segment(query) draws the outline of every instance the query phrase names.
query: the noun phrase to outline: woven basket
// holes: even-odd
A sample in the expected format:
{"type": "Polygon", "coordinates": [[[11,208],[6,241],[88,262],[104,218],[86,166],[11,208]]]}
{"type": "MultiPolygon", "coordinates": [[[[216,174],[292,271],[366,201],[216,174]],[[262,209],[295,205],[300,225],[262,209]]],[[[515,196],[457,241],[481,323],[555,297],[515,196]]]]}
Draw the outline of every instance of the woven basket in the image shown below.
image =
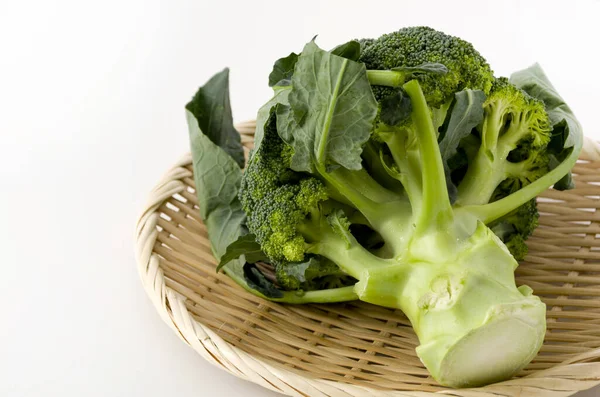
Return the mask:
{"type": "MultiPolygon", "coordinates": [[[[207,360],[237,376],[290,396],[417,396],[446,395],[468,397],[525,396],[563,397],[600,384],[600,210],[600,145],[587,139],[580,161],[574,169],[576,189],[562,192],[548,189],[539,200],[540,226],[528,241],[529,255],[516,272],[518,284],[529,284],[547,305],[548,330],[544,345],[538,357],[514,379],[480,388],[455,390],[439,386],[428,374],[416,355],[417,339],[407,319],[400,311],[357,302],[338,304],[287,305],[270,302],[248,293],[223,274],[215,272],[216,261],[210,250],[206,229],[200,220],[193,179],[190,155],[186,155],[163,178],[151,194],[150,200],[137,225],[136,252],[139,270],[145,289],[165,322],[188,344],[207,360]]],[[[247,152],[253,145],[254,121],[237,125],[247,152]]]]}

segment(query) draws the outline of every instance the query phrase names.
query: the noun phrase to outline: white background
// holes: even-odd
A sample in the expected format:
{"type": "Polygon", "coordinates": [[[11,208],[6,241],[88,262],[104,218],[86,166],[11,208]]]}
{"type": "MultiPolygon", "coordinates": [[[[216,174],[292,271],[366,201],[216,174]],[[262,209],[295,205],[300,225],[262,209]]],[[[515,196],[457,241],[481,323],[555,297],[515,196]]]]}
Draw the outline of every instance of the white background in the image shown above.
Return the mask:
{"type": "MultiPolygon", "coordinates": [[[[538,61],[578,116],[587,135],[600,139],[597,123],[600,86],[599,71],[600,1],[441,1],[437,2],[373,1],[156,1],[0,1],[0,234],[2,265],[0,280],[0,396],[270,396],[275,395],[208,365],[165,326],[145,296],[137,275],[133,252],[133,226],[148,193],[160,176],[189,148],[183,107],[199,85],[225,66],[231,67],[231,93],[235,118],[239,121],[254,117],[256,110],[268,97],[267,77],[273,61],[318,35],[318,43],[326,49],[352,38],[374,36],[408,25],[425,24],[472,41],[500,76],[538,61]]],[[[577,396],[599,396],[600,388],[577,396]]]]}

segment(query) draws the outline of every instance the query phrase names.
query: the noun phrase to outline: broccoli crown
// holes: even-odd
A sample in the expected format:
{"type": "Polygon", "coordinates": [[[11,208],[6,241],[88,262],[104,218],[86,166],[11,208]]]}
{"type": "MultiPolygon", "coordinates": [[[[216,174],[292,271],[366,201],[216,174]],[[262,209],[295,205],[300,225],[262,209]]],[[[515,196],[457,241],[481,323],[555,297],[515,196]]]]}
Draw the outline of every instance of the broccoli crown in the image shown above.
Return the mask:
{"type": "Polygon", "coordinates": [[[533,98],[523,91],[512,84],[505,78],[498,78],[494,82],[491,92],[484,105],[486,116],[482,129],[483,133],[483,145],[487,144],[489,150],[493,145],[498,149],[497,154],[501,157],[506,156],[506,170],[507,178],[499,184],[491,198],[492,202],[507,196],[538,179],[549,171],[549,157],[546,148],[551,138],[551,131],[549,119],[542,102],[533,98]]]}
{"type": "Polygon", "coordinates": [[[549,163],[550,159],[547,149],[552,137],[550,121],[543,102],[532,97],[521,89],[510,83],[508,79],[501,77],[494,80],[489,94],[483,104],[484,112],[483,121],[474,129],[473,136],[465,147],[468,151],[469,165],[459,187],[459,200],[462,205],[469,204],[480,205],[503,198],[532,183],[550,171],[549,163]],[[475,155],[473,150],[476,140],[480,145],[475,155]],[[481,178],[487,178],[487,183],[481,185],[481,178]]]}
{"type": "Polygon", "coordinates": [[[440,32],[428,27],[407,27],[373,40],[365,39],[361,41],[362,54],[359,60],[365,64],[368,69],[390,69],[400,67],[414,67],[429,63],[441,63],[449,69],[445,75],[419,74],[415,75],[421,84],[424,93],[429,103],[433,106],[438,106],[452,98],[455,92],[468,88],[481,90],[488,94],[492,85],[493,73],[488,63],[471,44],[459,38],[440,32]]]}
{"type": "Polygon", "coordinates": [[[551,135],[550,121],[543,102],[532,97],[522,90],[509,82],[507,78],[501,77],[494,80],[490,93],[484,105],[488,122],[492,123],[491,127],[499,131],[498,137],[506,136],[507,144],[520,145],[521,158],[523,153],[527,153],[529,149],[544,149],[550,141],[551,135]]]}
{"type": "Polygon", "coordinates": [[[300,261],[304,260],[305,240],[295,229],[310,213],[318,208],[319,203],[329,198],[324,185],[316,178],[292,171],[289,167],[292,152],[290,147],[284,143],[277,134],[274,114],[269,120],[265,128],[265,135],[261,145],[253,154],[246,171],[243,176],[239,195],[242,206],[247,215],[247,226],[250,232],[256,235],[257,242],[262,246],[264,252],[274,261],[300,261]]]}

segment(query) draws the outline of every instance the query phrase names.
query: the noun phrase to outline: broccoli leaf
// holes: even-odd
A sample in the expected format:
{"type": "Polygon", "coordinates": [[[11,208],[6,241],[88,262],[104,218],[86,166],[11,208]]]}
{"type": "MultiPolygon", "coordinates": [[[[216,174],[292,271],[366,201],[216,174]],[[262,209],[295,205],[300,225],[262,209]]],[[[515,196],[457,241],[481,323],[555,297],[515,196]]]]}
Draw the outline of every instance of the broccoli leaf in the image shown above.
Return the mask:
{"type": "Polygon", "coordinates": [[[259,292],[268,298],[284,298],[284,293],[280,290],[269,280],[260,272],[254,264],[246,263],[243,267],[243,273],[244,279],[249,287],[259,292]]]}
{"type": "MultiPolygon", "coordinates": [[[[564,148],[569,134],[568,124],[564,118],[560,122],[553,126],[552,136],[547,148],[548,153],[550,153],[549,168],[553,169],[559,165],[570,153],[571,148],[564,148]]],[[[571,172],[569,172],[560,180],[554,184],[554,189],[559,190],[567,190],[572,189],[575,187],[571,172]]]]}
{"type": "Polygon", "coordinates": [[[348,219],[345,215],[343,210],[338,208],[331,213],[327,217],[327,221],[337,235],[338,234],[346,243],[348,248],[350,248],[351,242],[351,236],[349,226],[350,228],[350,223],[348,219]]]}
{"type": "Polygon", "coordinates": [[[380,119],[386,124],[390,126],[395,126],[399,125],[410,117],[412,112],[412,104],[408,96],[400,87],[392,94],[384,98],[381,102],[380,119]]]}
{"type": "Polygon", "coordinates": [[[291,162],[291,168],[296,171],[312,171],[314,165],[329,169],[336,166],[341,166],[351,170],[361,169],[361,157],[362,147],[369,138],[372,125],[377,112],[377,104],[371,90],[364,65],[332,54],[319,48],[314,42],[310,42],[304,48],[298,60],[292,80],[292,89],[289,95],[290,106],[278,105],[277,112],[277,129],[282,139],[294,148],[294,152],[291,162]]]}
{"type": "Polygon", "coordinates": [[[471,133],[473,128],[479,124],[483,119],[484,114],[483,107],[486,97],[483,91],[468,89],[455,93],[455,101],[444,137],[439,144],[440,150],[442,157],[445,162],[456,154],[460,141],[471,133]]]}
{"type": "Polygon", "coordinates": [[[220,147],[233,158],[240,168],[244,168],[244,154],[240,136],[233,123],[229,97],[229,69],[225,68],[224,70],[214,76],[202,87],[197,92],[191,101],[186,105],[186,109],[191,112],[198,122],[199,127],[203,134],[211,140],[216,145],[220,147]]]}
{"type": "Polygon", "coordinates": [[[321,256],[311,256],[300,262],[294,262],[278,264],[276,268],[276,272],[278,283],[286,289],[309,291],[317,289],[321,289],[338,288],[354,284],[356,280],[346,274],[333,262],[321,256]]]}
{"type": "Polygon", "coordinates": [[[295,65],[298,59],[298,54],[292,52],[286,57],[278,59],[275,63],[272,71],[269,75],[269,87],[278,86],[285,86],[291,84],[291,78],[293,74],[295,65]]]}
{"type": "Polygon", "coordinates": [[[257,114],[256,123],[256,127],[254,137],[254,152],[256,152],[261,145],[264,134],[265,127],[267,123],[272,112],[279,103],[284,104],[289,104],[288,100],[288,96],[291,90],[288,89],[277,91],[275,94],[269,101],[260,108],[257,114]]]}
{"type": "Polygon", "coordinates": [[[334,56],[335,55],[346,58],[353,61],[357,61],[360,57],[361,50],[361,46],[359,42],[355,40],[353,40],[343,44],[342,44],[334,48],[331,52],[334,56]]]}
{"type": "Polygon", "coordinates": [[[455,101],[450,116],[447,128],[443,137],[439,144],[440,151],[443,161],[447,187],[450,199],[452,203],[456,200],[457,193],[457,189],[452,181],[449,161],[456,155],[458,147],[462,139],[471,134],[473,128],[479,124],[483,119],[484,115],[483,107],[486,97],[483,91],[468,89],[455,93],[455,101]]]}
{"type": "MultiPolygon", "coordinates": [[[[540,65],[536,63],[529,68],[513,73],[510,78],[511,83],[522,89],[530,95],[544,102],[553,129],[551,142],[548,146],[548,153],[555,158],[551,163],[550,167],[552,171],[568,159],[569,163],[576,162],[576,157],[572,158],[573,150],[577,157],[583,144],[583,136],[581,128],[572,111],[549,81],[540,65]]],[[[569,189],[574,187],[569,170],[554,186],[557,190],[569,189]]],[[[564,166],[570,170],[571,166],[564,166]]]]}
{"type": "MultiPolygon", "coordinates": [[[[224,254],[227,246],[237,239],[241,231],[241,225],[245,218],[245,214],[242,209],[238,197],[238,193],[241,182],[242,171],[236,162],[221,148],[205,135],[199,126],[199,120],[195,118],[193,114],[187,111],[187,117],[193,161],[194,177],[200,209],[200,214],[208,229],[213,252],[218,259],[224,254]]],[[[206,113],[199,113],[205,117],[206,113]]]]}
{"type": "Polygon", "coordinates": [[[259,261],[265,261],[269,259],[262,251],[260,244],[256,242],[256,237],[252,234],[247,234],[241,236],[227,247],[225,254],[221,258],[216,270],[217,272],[225,265],[231,261],[238,258],[243,255],[244,255],[246,263],[255,263],[259,261]]]}
{"type": "Polygon", "coordinates": [[[401,66],[392,68],[391,70],[396,71],[404,72],[408,75],[427,74],[434,74],[443,75],[449,72],[448,68],[444,65],[440,63],[425,63],[415,66],[401,66]]]}
{"type": "Polygon", "coordinates": [[[280,271],[302,283],[309,281],[318,276],[321,265],[321,261],[315,256],[311,256],[306,260],[302,262],[287,263],[280,265],[281,267],[280,271]]]}
{"type": "MultiPolygon", "coordinates": [[[[228,246],[238,238],[243,231],[243,224],[246,218],[238,198],[238,193],[241,183],[242,171],[238,164],[225,150],[228,146],[228,140],[219,138],[221,134],[226,135],[232,133],[227,124],[212,123],[211,119],[215,120],[222,113],[223,109],[230,109],[227,95],[222,93],[228,89],[226,74],[222,72],[211,79],[205,86],[201,87],[195,98],[202,98],[192,103],[194,112],[187,110],[186,112],[193,165],[195,185],[200,209],[200,214],[208,230],[212,250],[215,257],[219,259],[225,254],[228,246]],[[209,126],[212,139],[201,129],[200,125],[209,126]]],[[[225,272],[234,280],[248,290],[257,293],[244,279],[243,268],[244,262],[240,260],[232,260],[224,268],[225,272]]]]}
{"type": "MultiPolygon", "coordinates": [[[[572,173],[570,172],[554,184],[553,188],[560,191],[573,189],[575,186],[574,182],[572,178],[572,173]]],[[[570,152],[573,148],[568,148],[563,151],[558,154],[559,155],[554,154],[550,154],[549,161],[548,165],[550,169],[554,169],[561,163],[563,159],[558,159],[557,157],[567,157],[570,152]]]]}

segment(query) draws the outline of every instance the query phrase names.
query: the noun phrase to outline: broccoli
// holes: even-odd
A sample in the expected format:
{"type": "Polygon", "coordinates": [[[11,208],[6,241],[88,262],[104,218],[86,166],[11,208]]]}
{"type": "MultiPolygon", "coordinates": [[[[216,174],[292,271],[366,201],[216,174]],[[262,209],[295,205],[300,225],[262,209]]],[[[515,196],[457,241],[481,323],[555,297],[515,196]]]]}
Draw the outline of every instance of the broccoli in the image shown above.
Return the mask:
{"type": "Polygon", "coordinates": [[[547,173],[549,158],[544,151],[551,139],[551,130],[548,116],[543,102],[532,97],[512,84],[505,78],[500,78],[495,81],[490,94],[484,104],[485,117],[482,125],[477,127],[480,143],[479,149],[468,170],[459,185],[457,202],[463,205],[484,204],[490,201],[497,188],[502,185],[501,189],[509,194],[514,192],[536,180],[547,173]],[[482,186],[481,181],[485,180],[489,182],[482,186]]]}
{"type": "MultiPolygon", "coordinates": [[[[515,82],[493,76],[488,64],[469,43],[426,27],[415,27],[373,39],[349,42],[326,52],[311,40],[300,53],[278,60],[269,78],[276,94],[257,115],[256,144],[240,182],[231,179],[240,194],[229,205],[245,215],[236,241],[217,253],[226,272],[247,289],[266,298],[289,303],[330,302],[358,299],[377,305],[401,309],[410,320],[421,344],[416,352],[433,377],[443,385],[455,387],[477,386],[511,377],[533,359],[541,347],[545,332],[545,305],[525,286],[515,286],[514,270],[526,252],[525,240],[537,226],[536,196],[569,173],[581,148],[580,126],[538,66],[516,75],[515,82]],[[480,351],[491,343],[503,345],[494,356],[481,360],[480,351]],[[267,276],[255,262],[260,259],[275,273],[267,276]]],[[[200,160],[194,172],[202,172],[200,160]]]]}
{"type": "Polygon", "coordinates": [[[386,34],[375,40],[365,40],[359,61],[364,63],[368,70],[369,79],[373,85],[394,86],[401,86],[408,76],[418,79],[429,104],[433,107],[438,107],[447,102],[456,92],[465,88],[478,89],[488,93],[494,80],[492,72],[487,62],[474,48],[471,44],[459,38],[448,35],[428,27],[411,27],[401,29],[396,32],[386,34]],[[423,66],[433,64],[443,65],[448,71],[440,76],[436,73],[424,73],[423,66]],[[389,72],[396,69],[395,73],[389,72]]]}

